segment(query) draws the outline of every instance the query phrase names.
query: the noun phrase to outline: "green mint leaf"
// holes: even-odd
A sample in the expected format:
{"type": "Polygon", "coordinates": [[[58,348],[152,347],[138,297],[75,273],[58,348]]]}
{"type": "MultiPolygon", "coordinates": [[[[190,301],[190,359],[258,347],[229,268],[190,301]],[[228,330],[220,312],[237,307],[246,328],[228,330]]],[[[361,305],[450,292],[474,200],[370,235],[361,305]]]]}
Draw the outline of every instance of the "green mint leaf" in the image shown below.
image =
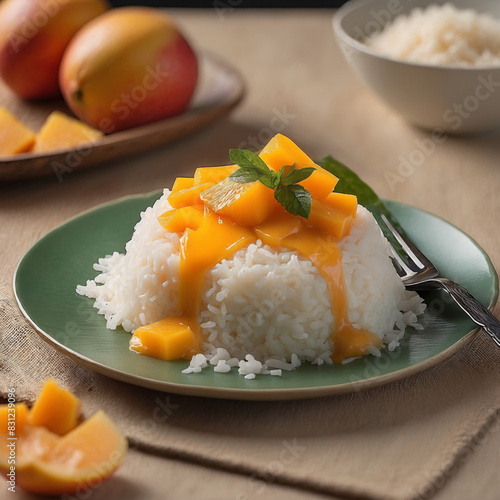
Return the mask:
{"type": "Polygon", "coordinates": [[[308,178],[316,169],[312,167],[303,168],[297,170],[293,164],[291,171],[283,178],[282,183],[288,185],[292,184],[296,184],[308,178]]]}
{"type": "Polygon", "coordinates": [[[236,164],[241,168],[249,168],[254,169],[264,174],[272,172],[263,160],[257,155],[250,150],[240,149],[231,149],[229,152],[229,156],[232,162],[236,164]]]}
{"type": "Polygon", "coordinates": [[[275,189],[274,198],[290,213],[308,219],[311,211],[312,198],[310,193],[303,187],[299,185],[287,185],[281,184],[275,189]]]}
{"type": "Polygon", "coordinates": [[[307,219],[311,210],[312,198],[310,193],[303,187],[297,184],[310,176],[315,169],[313,168],[307,168],[296,170],[295,164],[288,166],[282,166],[278,172],[275,172],[267,166],[265,162],[256,154],[249,150],[241,149],[230,149],[229,155],[232,162],[240,168],[228,177],[233,181],[241,183],[246,183],[258,181],[268,188],[274,190],[274,197],[287,211],[293,215],[301,216],[307,219]]]}
{"type": "Polygon", "coordinates": [[[232,173],[229,177],[232,181],[240,183],[247,183],[257,181],[264,175],[256,169],[246,167],[242,167],[232,173]]]}
{"type": "Polygon", "coordinates": [[[285,171],[285,167],[283,165],[277,173],[276,180],[276,185],[273,187],[276,187],[282,183],[283,176],[285,171]]]}
{"type": "Polygon", "coordinates": [[[268,172],[270,173],[264,174],[259,178],[259,181],[267,187],[274,190],[277,185],[277,174],[273,172],[268,172]]]}

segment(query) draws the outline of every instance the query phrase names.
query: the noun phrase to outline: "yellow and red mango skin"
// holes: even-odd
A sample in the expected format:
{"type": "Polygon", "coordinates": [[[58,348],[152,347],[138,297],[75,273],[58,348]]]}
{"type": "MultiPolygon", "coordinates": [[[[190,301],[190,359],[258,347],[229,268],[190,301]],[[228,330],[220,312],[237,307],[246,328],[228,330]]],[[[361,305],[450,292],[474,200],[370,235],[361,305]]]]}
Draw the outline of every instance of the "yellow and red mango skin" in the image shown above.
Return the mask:
{"type": "Polygon", "coordinates": [[[60,70],[60,82],[65,100],[75,114],[85,122],[107,133],[123,130],[178,114],[186,110],[195,88],[198,74],[197,58],[189,44],[178,30],[169,16],[159,10],[147,8],[131,7],[112,10],[85,26],[72,41],[65,54],[60,70]]]}
{"type": "Polygon", "coordinates": [[[88,22],[109,9],[109,4],[103,0],[4,0],[0,5],[0,75],[5,83],[18,95],[26,99],[55,97],[60,95],[59,80],[59,68],[65,49],[78,30],[88,22]]]}

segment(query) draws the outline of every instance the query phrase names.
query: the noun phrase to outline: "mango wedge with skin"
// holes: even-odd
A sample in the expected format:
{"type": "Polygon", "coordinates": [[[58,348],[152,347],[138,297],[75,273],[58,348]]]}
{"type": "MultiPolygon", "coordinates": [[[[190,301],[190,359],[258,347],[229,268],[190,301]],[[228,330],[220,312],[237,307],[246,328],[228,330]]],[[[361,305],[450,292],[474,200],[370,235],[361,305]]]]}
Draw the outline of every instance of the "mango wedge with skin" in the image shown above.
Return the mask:
{"type": "Polygon", "coordinates": [[[121,432],[103,412],[99,411],[80,424],[78,419],[81,402],[68,391],[58,386],[52,378],[45,383],[39,396],[30,410],[25,403],[0,405],[0,473],[5,476],[10,484],[13,467],[15,472],[15,485],[30,492],[47,495],[71,494],[88,487],[94,487],[114,472],[124,458],[127,450],[127,440],[121,432]]]}
{"type": "MultiPolygon", "coordinates": [[[[27,425],[16,441],[16,485],[30,492],[49,495],[73,494],[86,485],[94,487],[112,474],[124,458],[127,448],[127,441],[109,418],[101,410],[66,435],[60,436],[43,427],[38,427],[27,425]]],[[[3,445],[7,438],[0,431],[0,442],[2,446],[0,453],[0,469],[5,476],[9,468],[9,448],[3,445]]]]}

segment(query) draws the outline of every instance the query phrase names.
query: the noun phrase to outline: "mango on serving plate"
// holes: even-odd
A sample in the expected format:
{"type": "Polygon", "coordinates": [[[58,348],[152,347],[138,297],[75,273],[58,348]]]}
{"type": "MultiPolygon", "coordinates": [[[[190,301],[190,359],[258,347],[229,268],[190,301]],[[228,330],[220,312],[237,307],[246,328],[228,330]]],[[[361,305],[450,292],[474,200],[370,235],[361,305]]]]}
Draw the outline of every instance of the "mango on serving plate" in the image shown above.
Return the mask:
{"type": "Polygon", "coordinates": [[[11,155],[30,151],[32,148],[36,137],[34,132],[27,127],[11,113],[1,106],[0,111],[0,156],[11,155]]]}
{"type": "Polygon", "coordinates": [[[68,46],[61,65],[60,82],[66,103],[78,117],[90,125],[107,133],[123,130],[178,114],[186,110],[192,96],[198,79],[198,65],[195,53],[170,16],[158,9],[142,7],[127,7],[111,10],[95,19],[82,28],[68,46]]]}
{"type": "Polygon", "coordinates": [[[58,111],[53,111],[47,118],[37,135],[33,151],[38,153],[64,149],[68,149],[95,142],[104,135],[99,131],[78,120],[58,111]]]}

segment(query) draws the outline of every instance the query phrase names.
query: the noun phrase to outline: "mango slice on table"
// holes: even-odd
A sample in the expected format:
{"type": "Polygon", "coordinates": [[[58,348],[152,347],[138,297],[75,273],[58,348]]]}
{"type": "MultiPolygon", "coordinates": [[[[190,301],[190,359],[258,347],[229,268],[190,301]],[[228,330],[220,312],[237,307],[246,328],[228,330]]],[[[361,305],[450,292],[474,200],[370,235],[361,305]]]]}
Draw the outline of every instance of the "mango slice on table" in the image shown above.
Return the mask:
{"type": "Polygon", "coordinates": [[[13,115],[3,107],[0,107],[0,156],[11,155],[30,151],[35,143],[35,133],[27,127],[13,115]]]}
{"type": "Polygon", "coordinates": [[[63,435],[75,428],[77,426],[80,415],[81,403],[79,399],[67,390],[58,386],[54,379],[51,378],[46,381],[39,396],[33,406],[29,414],[29,423],[34,426],[47,428],[50,431],[59,435],[63,435]]]}
{"type": "Polygon", "coordinates": [[[297,169],[309,167],[315,168],[315,171],[306,179],[298,183],[310,192],[312,197],[323,201],[333,190],[338,181],[338,178],[312,161],[295,143],[285,136],[277,133],[263,149],[259,155],[266,164],[272,169],[277,172],[283,166],[290,166],[295,164],[297,169]]]}
{"type": "Polygon", "coordinates": [[[71,426],[75,419],[76,408],[80,409],[80,401],[68,391],[59,387],[53,380],[49,379],[31,410],[23,403],[12,405],[0,405],[0,472],[10,481],[9,475],[12,471],[12,460],[15,456],[15,485],[33,493],[51,495],[72,494],[87,486],[94,487],[114,472],[124,458],[127,448],[127,441],[121,432],[103,412],[99,411],[83,422],[62,435],[51,430],[60,431],[71,426]],[[9,415],[14,407],[15,413],[15,429],[12,431],[9,415]],[[52,409],[52,404],[62,406],[52,409]]]}
{"type": "Polygon", "coordinates": [[[44,152],[71,148],[95,142],[103,136],[102,132],[93,128],[78,120],[70,117],[58,111],[54,111],[49,115],[36,137],[36,141],[33,150],[35,152],[44,152]]]}

